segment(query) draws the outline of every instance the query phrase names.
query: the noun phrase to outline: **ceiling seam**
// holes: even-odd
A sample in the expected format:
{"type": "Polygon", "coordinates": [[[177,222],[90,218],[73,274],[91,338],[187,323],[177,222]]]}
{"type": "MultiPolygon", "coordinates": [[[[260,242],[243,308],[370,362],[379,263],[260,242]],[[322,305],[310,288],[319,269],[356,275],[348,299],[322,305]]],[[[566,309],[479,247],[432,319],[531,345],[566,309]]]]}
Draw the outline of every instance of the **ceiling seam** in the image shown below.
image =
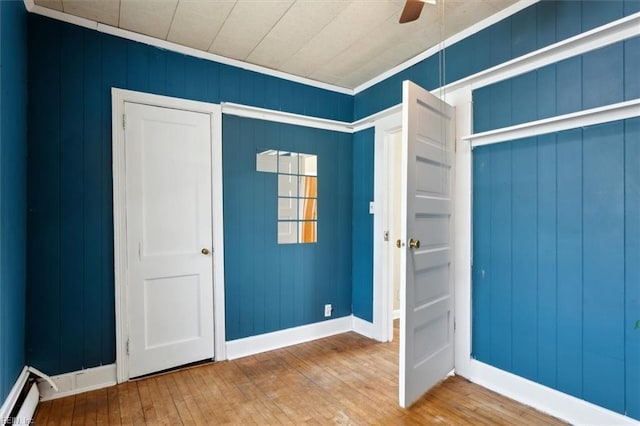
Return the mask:
{"type": "MultiPolygon", "coordinates": [[[[175,15],[176,17],[178,7],[180,2],[180,0],[177,0],[176,3],[173,13],[171,21],[166,34],[164,38],[164,40],[168,40],[168,37],[170,33],[175,20],[175,15]]],[[[119,0],[121,1],[123,0],[119,0]]]]}
{"type": "Polygon", "coordinates": [[[229,17],[235,8],[238,2],[237,0],[236,0],[226,16],[217,31],[214,35],[212,40],[207,50],[207,52],[211,52],[211,48],[212,48],[215,41],[225,25],[229,17]]]}
{"type": "MultiPolygon", "coordinates": [[[[359,41],[366,38],[367,35],[375,31],[375,29],[371,29],[373,30],[367,32],[361,37],[359,37],[353,42],[339,52],[334,55],[330,60],[331,61],[337,57],[343,54],[350,49],[359,41]]],[[[395,11],[385,19],[380,22],[385,23],[391,19],[398,14],[398,11],[395,11]]],[[[314,71],[315,74],[320,71],[324,68],[326,68],[326,62],[325,65],[319,69],[314,71]]],[[[310,78],[311,74],[306,74],[305,77],[310,78]]]]}
{"type": "Polygon", "coordinates": [[[284,61],[281,61],[278,65],[278,67],[280,67],[299,52],[308,44],[313,40],[321,33],[325,30],[325,28],[333,22],[336,18],[338,16],[343,13],[346,8],[347,7],[345,7],[329,21],[318,30],[314,36],[310,38],[307,42],[300,47],[294,52],[290,55],[288,59],[284,61]]]}
{"type": "Polygon", "coordinates": [[[255,50],[267,37],[274,29],[280,22],[289,11],[297,2],[297,0],[294,0],[289,6],[286,10],[271,27],[269,31],[257,42],[251,50],[251,51],[242,59],[246,61],[247,59],[255,50]]]}

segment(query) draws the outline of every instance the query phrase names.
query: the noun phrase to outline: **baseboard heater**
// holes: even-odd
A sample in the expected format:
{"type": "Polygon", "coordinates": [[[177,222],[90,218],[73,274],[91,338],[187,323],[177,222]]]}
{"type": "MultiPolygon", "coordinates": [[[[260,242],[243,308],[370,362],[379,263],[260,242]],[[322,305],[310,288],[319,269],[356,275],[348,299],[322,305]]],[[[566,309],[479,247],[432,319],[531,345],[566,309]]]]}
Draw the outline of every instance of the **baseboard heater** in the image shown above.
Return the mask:
{"type": "Polygon", "coordinates": [[[53,388],[57,390],[57,386],[47,375],[32,367],[25,366],[2,406],[0,409],[0,423],[6,425],[27,425],[31,423],[40,398],[40,394],[37,385],[36,381],[39,376],[49,382],[53,388]]]}

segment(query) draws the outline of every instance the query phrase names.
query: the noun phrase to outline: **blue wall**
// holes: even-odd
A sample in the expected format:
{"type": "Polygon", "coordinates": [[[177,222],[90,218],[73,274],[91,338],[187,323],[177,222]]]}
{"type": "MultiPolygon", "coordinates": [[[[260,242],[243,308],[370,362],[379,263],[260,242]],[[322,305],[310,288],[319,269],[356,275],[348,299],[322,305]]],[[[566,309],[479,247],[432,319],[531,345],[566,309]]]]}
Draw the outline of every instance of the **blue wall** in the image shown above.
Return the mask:
{"type": "Polygon", "coordinates": [[[0,6],[0,406],[5,399],[25,364],[24,355],[25,320],[26,244],[26,164],[27,141],[26,110],[27,86],[26,71],[27,63],[26,48],[27,34],[26,11],[21,1],[1,1],[0,6]]]}
{"type": "MultiPolygon", "coordinates": [[[[438,88],[445,82],[449,83],[625,16],[640,11],[640,1],[632,0],[616,1],[541,1],[465,39],[446,49],[446,75],[441,72],[441,53],[436,54],[389,78],[357,94],[354,101],[354,119],[359,119],[400,103],[402,94],[401,85],[403,80],[409,79],[429,90],[438,88]]],[[[497,84],[495,88],[474,91],[474,101],[479,102],[501,90],[500,101],[487,103],[490,107],[474,110],[476,131],[499,127],[508,120],[526,121],[533,116],[540,118],[610,103],[636,98],[640,89],[638,74],[631,71],[638,68],[640,57],[637,46],[639,41],[634,39],[552,65],[513,80],[497,84]],[[588,95],[583,103],[582,90],[589,85],[597,85],[598,89],[588,95]],[[602,81],[597,78],[601,72],[618,72],[607,81],[602,81]],[[623,92],[618,83],[620,78],[626,78],[623,92]],[[545,85],[553,86],[552,93],[545,85]],[[558,80],[556,93],[556,75],[558,80]]],[[[367,257],[366,252],[372,252],[372,240],[363,240],[364,229],[354,228],[355,238],[371,246],[357,248],[361,253],[354,253],[354,314],[369,321],[372,315],[366,310],[355,309],[361,299],[372,305],[373,279],[366,275],[373,267],[372,256],[367,257]]],[[[373,163],[358,164],[359,157],[354,155],[354,194],[373,194],[373,163]]],[[[356,145],[373,147],[374,131],[353,138],[356,145]]],[[[363,224],[370,220],[368,211],[354,209],[354,224],[363,224]]]]}
{"type": "MultiPolygon", "coordinates": [[[[640,226],[638,220],[640,201],[640,118],[636,118],[474,149],[473,240],[473,356],[486,363],[640,420],[640,332],[632,330],[640,314],[640,226]]],[[[640,38],[633,38],[473,91],[475,133],[640,98],[640,38]]],[[[625,3],[625,11],[637,10],[637,3],[625,3]]],[[[600,12],[619,12],[614,3],[612,8],[600,12]]],[[[583,26],[588,16],[583,13],[583,26]]]]}
{"type": "Polygon", "coordinates": [[[351,315],[351,271],[352,147],[350,134],[308,128],[225,115],[223,121],[223,170],[225,230],[225,259],[226,339],[230,340],[312,323],[324,320],[324,304],[329,303],[333,306],[332,318],[351,315]],[[267,149],[291,151],[318,155],[318,241],[314,244],[277,244],[278,174],[256,172],[256,154],[267,149]]]}
{"type": "Polygon", "coordinates": [[[374,129],[370,128],[355,134],[353,138],[353,181],[354,185],[353,196],[353,216],[351,229],[353,245],[352,257],[353,261],[352,291],[353,307],[353,314],[367,321],[373,322],[373,215],[369,213],[369,202],[374,201],[374,180],[373,176],[374,160],[374,129]]]}
{"type": "MultiPolygon", "coordinates": [[[[115,360],[111,139],[111,86],[215,103],[228,101],[351,122],[353,100],[351,96],[339,94],[151,47],[34,15],[29,15],[29,114],[30,120],[28,174],[28,248],[27,313],[38,313],[27,320],[26,358],[28,363],[52,375],[110,363],[115,360]]],[[[277,324],[298,324],[316,317],[315,312],[280,320],[277,324]]],[[[337,289],[334,296],[341,309],[335,313],[342,315],[349,307],[350,295],[339,297],[337,289]]],[[[239,336],[248,331],[239,332],[229,317],[230,336],[239,336]]],[[[253,323],[251,329],[271,329],[276,325],[253,323]]],[[[341,288],[341,281],[324,284],[341,288]]],[[[227,273],[230,284],[237,279],[227,273]]]]}
{"type": "Polygon", "coordinates": [[[640,98],[640,37],[637,37],[577,56],[477,90],[473,91],[474,109],[474,132],[477,133],[503,127],[640,98]]]}
{"type": "Polygon", "coordinates": [[[442,82],[450,83],[504,62],[631,14],[640,11],[640,1],[635,0],[569,1],[541,1],[481,31],[466,38],[446,49],[446,77],[441,78],[439,53],[355,95],[354,108],[355,119],[359,119],[397,104],[401,102],[401,84],[403,80],[409,79],[429,90],[439,87],[442,82]]]}
{"type": "Polygon", "coordinates": [[[621,413],[640,419],[640,331],[633,329],[635,321],[640,318],[640,148],[640,118],[636,118],[474,149],[473,276],[473,356],[481,361],[621,413]]]}

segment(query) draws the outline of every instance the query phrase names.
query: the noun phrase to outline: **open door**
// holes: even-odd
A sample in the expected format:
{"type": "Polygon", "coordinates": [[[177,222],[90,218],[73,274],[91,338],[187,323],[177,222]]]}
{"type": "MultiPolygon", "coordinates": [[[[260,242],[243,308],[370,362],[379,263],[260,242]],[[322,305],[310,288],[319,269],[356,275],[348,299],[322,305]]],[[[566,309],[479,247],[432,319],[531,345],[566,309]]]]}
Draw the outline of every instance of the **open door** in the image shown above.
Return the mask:
{"type": "Polygon", "coordinates": [[[453,267],[452,232],[453,228],[452,175],[454,131],[454,111],[452,107],[410,81],[403,81],[402,177],[401,226],[403,239],[395,243],[401,251],[401,302],[399,381],[399,402],[402,407],[408,407],[423,394],[446,376],[454,367],[453,267]]]}

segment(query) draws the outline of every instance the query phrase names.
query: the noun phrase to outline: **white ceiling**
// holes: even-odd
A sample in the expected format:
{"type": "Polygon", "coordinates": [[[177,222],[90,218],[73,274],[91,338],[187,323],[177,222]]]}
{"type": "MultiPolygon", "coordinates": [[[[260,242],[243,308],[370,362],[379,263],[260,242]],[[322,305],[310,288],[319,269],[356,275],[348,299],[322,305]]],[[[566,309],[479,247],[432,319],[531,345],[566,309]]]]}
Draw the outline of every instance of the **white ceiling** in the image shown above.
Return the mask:
{"type": "Polygon", "coordinates": [[[405,0],[35,0],[35,4],[112,26],[291,74],[351,89],[356,87],[434,46],[443,40],[494,14],[518,0],[440,0],[436,6],[425,4],[419,21],[401,25],[397,23],[405,0]]]}

